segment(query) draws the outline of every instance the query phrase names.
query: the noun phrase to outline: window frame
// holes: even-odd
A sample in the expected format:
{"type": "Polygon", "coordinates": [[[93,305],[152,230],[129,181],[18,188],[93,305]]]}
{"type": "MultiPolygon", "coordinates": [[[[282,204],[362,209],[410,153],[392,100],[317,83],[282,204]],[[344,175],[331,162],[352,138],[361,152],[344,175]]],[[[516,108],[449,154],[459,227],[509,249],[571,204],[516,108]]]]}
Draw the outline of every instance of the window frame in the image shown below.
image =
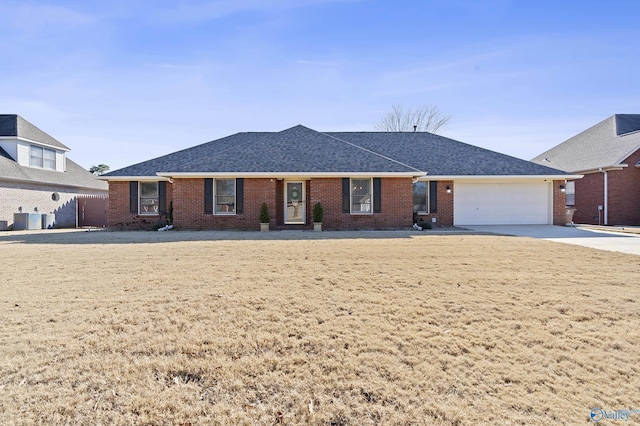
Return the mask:
{"type": "MultiPolygon", "coordinates": [[[[160,215],[160,190],[158,181],[138,181],[138,214],[142,216],[156,216],[160,215]],[[148,185],[151,184],[155,184],[156,188],[156,193],[155,204],[150,205],[154,207],[154,211],[150,212],[149,211],[145,212],[143,210],[143,205],[142,201],[143,199],[142,195],[144,185],[148,185]]],[[[153,200],[155,198],[148,197],[144,198],[153,200]]]]}
{"type": "MultiPolygon", "coordinates": [[[[372,215],[374,212],[374,201],[373,177],[365,178],[367,177],[359,177],[357,178],[350,178],[350,188],[350,214],[355,215],[372,215]],[[356,180],[365,181],[365,180],[369,181],[368,195],[369,197],[369,211],[364,211],[360,210],[358,211],[354,211],[354,192],[355,190],[354,185],[354,181],[358,181],[356,180]]],[[[361,206],[364,203],[360,203],[361,206]]]]}
{"type": "Polygon", "coordinates": [[[565,205],[568,207],[575,207],[575,181],[567,181],[565,184],[565,205]],[[571,203],[568,201],[572,200],[573,202],[571,203]]]}
{"type": "MultiPolygon", "coordinates": [[[[430,181],[420,181],[420,180],[412,184],[412,196],[414,193],[414,188],[416,184],[420,183],[424,183],[425,189],[425,204],[426,210],[415,210],[414,212],[418,214],[430,214],[430,181]]],[[[416,204],[412,202],[413,206],[416,204]]]]}
{"type": "Polygon", "coordinates": [[[29,158],[29,166],[43,169],[48,170],[57,170],[57,155],[55,150],[36,145],[30,145],[29,158]],[[49,153],[53,153],[53,158],[45,158],[45,152],[49,153]],[[45,167],[47,161],[49,162],[53,161],[53,167],[45,167]],[[38,151],[40,155],[34,156],[34,151],[38,151]],[[36,165],[34,162],[34,159],[38,160],[36,165]]]}
{"type": "MultiPolygon", "coordinates": [[[[232,216],[237,214],[237,180],[234,178],[222,178],[218,179],[213,179],[213,215],[224,216],[232,216]],[[218,191],[217,182],[219,181],[223,181],[226,180],[233,181],[233,202],[231,203],[233,207],[233,211],[218,211],[218,205],[217,200],[218,196],[217,191],[218,191]]],[[[231,197],[228,195],[220,195],[220,197],[231,197]]],[[[228,202],[226,205],[229,206],[228,202]]]]}

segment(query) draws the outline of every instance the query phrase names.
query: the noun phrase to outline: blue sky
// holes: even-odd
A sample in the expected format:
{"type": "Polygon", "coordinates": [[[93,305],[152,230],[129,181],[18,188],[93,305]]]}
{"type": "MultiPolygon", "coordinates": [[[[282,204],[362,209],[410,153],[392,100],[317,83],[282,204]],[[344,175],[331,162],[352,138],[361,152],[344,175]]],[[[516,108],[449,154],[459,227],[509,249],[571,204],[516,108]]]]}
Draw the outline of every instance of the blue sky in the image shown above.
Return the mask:
{"type": "Polygon", "coordinates": [[[490,1],[350,0],[220,0],[216,1],[112,0],[108,2],[3,0],[3,24],[0,28],[0,113],[17,113],[71,148],[69,157],[86,168],[98,163],[108,163],[112,170],[242,131],[277,131],[300,124],[322,131],[370,130],[394,104],[407,108],[433,104],[452,119],[440,134],[527,160],[615,113],[640,113],[640,28],[637,24],[640,2],[494,0],[490,1]]]}

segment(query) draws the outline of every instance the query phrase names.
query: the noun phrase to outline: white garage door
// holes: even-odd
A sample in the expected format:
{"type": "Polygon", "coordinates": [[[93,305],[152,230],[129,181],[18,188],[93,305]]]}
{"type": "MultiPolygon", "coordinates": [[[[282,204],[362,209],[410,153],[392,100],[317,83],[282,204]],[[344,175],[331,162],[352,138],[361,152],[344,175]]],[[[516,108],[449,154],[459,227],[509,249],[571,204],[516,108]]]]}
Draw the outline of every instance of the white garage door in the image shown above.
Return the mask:
{"type": "Polygon", "coordinates": [[[464,183],[456,182],[454,186],[454,225],[485,225],[548,224],[552,223],[551,217],[552,205],[550,198],[550,183],[464,183]]]}

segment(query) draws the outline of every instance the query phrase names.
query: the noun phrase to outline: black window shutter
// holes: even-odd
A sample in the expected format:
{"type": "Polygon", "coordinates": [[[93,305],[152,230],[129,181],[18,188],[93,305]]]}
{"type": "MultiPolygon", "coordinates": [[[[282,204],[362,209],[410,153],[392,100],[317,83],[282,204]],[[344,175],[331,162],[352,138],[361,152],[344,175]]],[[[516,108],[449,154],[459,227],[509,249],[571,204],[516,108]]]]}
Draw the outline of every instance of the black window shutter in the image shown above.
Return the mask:
{"type": "Polygon", "coordinates": [[[204,213],[213,213],[213,178],[204,178],[204,213]]]}
{"type": "Polygon", "coordinates": [[[138,182],[136,181],[130,181],[130,213],[138,213],[138,182]]]}
{"type": "Polygon", "coordinates": [[[166,181],[159,181],[158,184],[159,212],[162,214],[167,211],[166,188],[166,181]]]}
{"type": "Polygon", "coordinates": [[[430,181],[429,184],[429,212],[432,213],[436,213],[437,211],[437,181],[430,181]]]}
{"type": "Polygon", "coordinates": [[[236,181],[236,214],[243,214],[244,212],[244,179],[242,178],[237,178],[236,181]]]}
{"type": "Polygon", "coordinates": [[[380,213],[381,211],[381,178],[373,178],[373,212],[376,213],[380,213]]]}
{"type": "Polygon", "coordinates": [[[350,178],[343,178],[342,181],[342,209],[343,213],[350,213],[350,178]]]}

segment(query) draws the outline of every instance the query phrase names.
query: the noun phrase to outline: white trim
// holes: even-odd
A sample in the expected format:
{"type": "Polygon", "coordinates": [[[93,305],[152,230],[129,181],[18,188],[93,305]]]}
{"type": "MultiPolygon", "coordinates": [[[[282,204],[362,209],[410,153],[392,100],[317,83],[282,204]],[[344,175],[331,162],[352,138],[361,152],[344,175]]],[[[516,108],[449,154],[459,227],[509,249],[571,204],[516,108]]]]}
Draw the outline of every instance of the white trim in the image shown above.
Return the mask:
{"type": "Polygon", "coordinates": [[[21,141],[39,145],[50,148],[67,152],[71,151],[70,150],[69,148],[57,146],[26,138],[22,137],[10,136],[0,136],[0,140],[19,140],[21,141]]]}
{"type": "Polygon", "coordinates": [[[577,171],[574,173],[578,173],[583,176],[583,175],[587,174],[600,173],[604,171],[614,171],[625,170],[623,169],[629,166],[626,164],[619,164],[621,165],[600,167],[595,169],[592,169],[577,171]]]}
{"type": "MultiPolygon", "coordinates": [[[[160,204],[159,193],[159,185],[157,180],[155,181],[156,185],[157,197],[158,205],[153,207],[157,207],[157,210],[153,212],[142,212],[142,206],[141,202],[142,198],[142,185],[138,184],[138,216],[159,216],[160,213],[159,208],[160,204]]],[[[152,183],[152,182],[146,181],[145,183],[152,183]]]]}
{"type": "MultiPolygon", "coordinates": [[[[370,198],[369,203],[369,211],[361,212],[363,211],[353,211],[353,177],[351,177],[349,181],[350,187],[350,215],[372,215],[374,212],[374,194],[373,181],[373,177],[369,176],[368,181],[369,179],[369,194],[370,198]]],[[[364,180],[367,178],[361,177],[354,178],[360,180],[364,180]]]]}
{"type": "Polygon", "coordinates": [[[294,180],[296,181],[289,180],[285,180],[284,183],[284,223],[294,225],[306,224],[306,181],[302,180],[294,180]],[[287,184],[290,183],[300,183],[302,190],[302,221],[293,221],[289,220],[288,215],[288,195],[287,184]]]}
{"type": "Polygon", "coordinates": [[[111,181],[166,181],[170,183],[173,183],[172,179],[167,177],[151,176],[112,176],[114,177],[108,176],[96,176],[96,180],[111,181]]]}
{"type": "Polygon", "coordinates": [[[237,213],[237,183],[236,179],[232,178],[226,178],[228,179],[221,178],[213,179],[212,186],[213,184],[213,216],[235,216],[237,213]],[[234,203],[234,207],[232,212],[226,211],[228,212],[217,212],[217,205],[216,201],[217,193],[217,180],[232,180],[234,189],[233,190],[234,203]]]}
{"type": "MultiPolygon", "coordinates": [[[[398,177],[409,177],[414,178],[422,175],[415,172],[382,172],[378,173],[364,172],[348,172],[343,172],[198,172],[200,173],[184,172],[175,173],[167,172],[157,172],[157,176],[177,178],[218,178],[222,177],[229,178],[271,178],[305,180],[306,179],[327,177],[338,177],[342,178],[347,177],[398,177]]],[[[116,180],[116,179],[106,176],[104,180],[116,180]]]]}
{"type": "Polygon", "coordinates": [[[431,180],[435,181],[452,180],[527,180],[555,180],[578,179],[584,176],[580,174],[575,174],[573,175],[449,175],[451,176],[443,175],[427,175],[419,177],[418,180],[431,180]]]}
{"type": "Polygon", "coordinates": [[[603,206],[604,212],[603,211],[604,219],[604,225],[608,225],[608,173],[607,171],[603,171],[604,176],[603,180],[604,192],[603,196],[604,200],[604,208],[603,206]]]}

